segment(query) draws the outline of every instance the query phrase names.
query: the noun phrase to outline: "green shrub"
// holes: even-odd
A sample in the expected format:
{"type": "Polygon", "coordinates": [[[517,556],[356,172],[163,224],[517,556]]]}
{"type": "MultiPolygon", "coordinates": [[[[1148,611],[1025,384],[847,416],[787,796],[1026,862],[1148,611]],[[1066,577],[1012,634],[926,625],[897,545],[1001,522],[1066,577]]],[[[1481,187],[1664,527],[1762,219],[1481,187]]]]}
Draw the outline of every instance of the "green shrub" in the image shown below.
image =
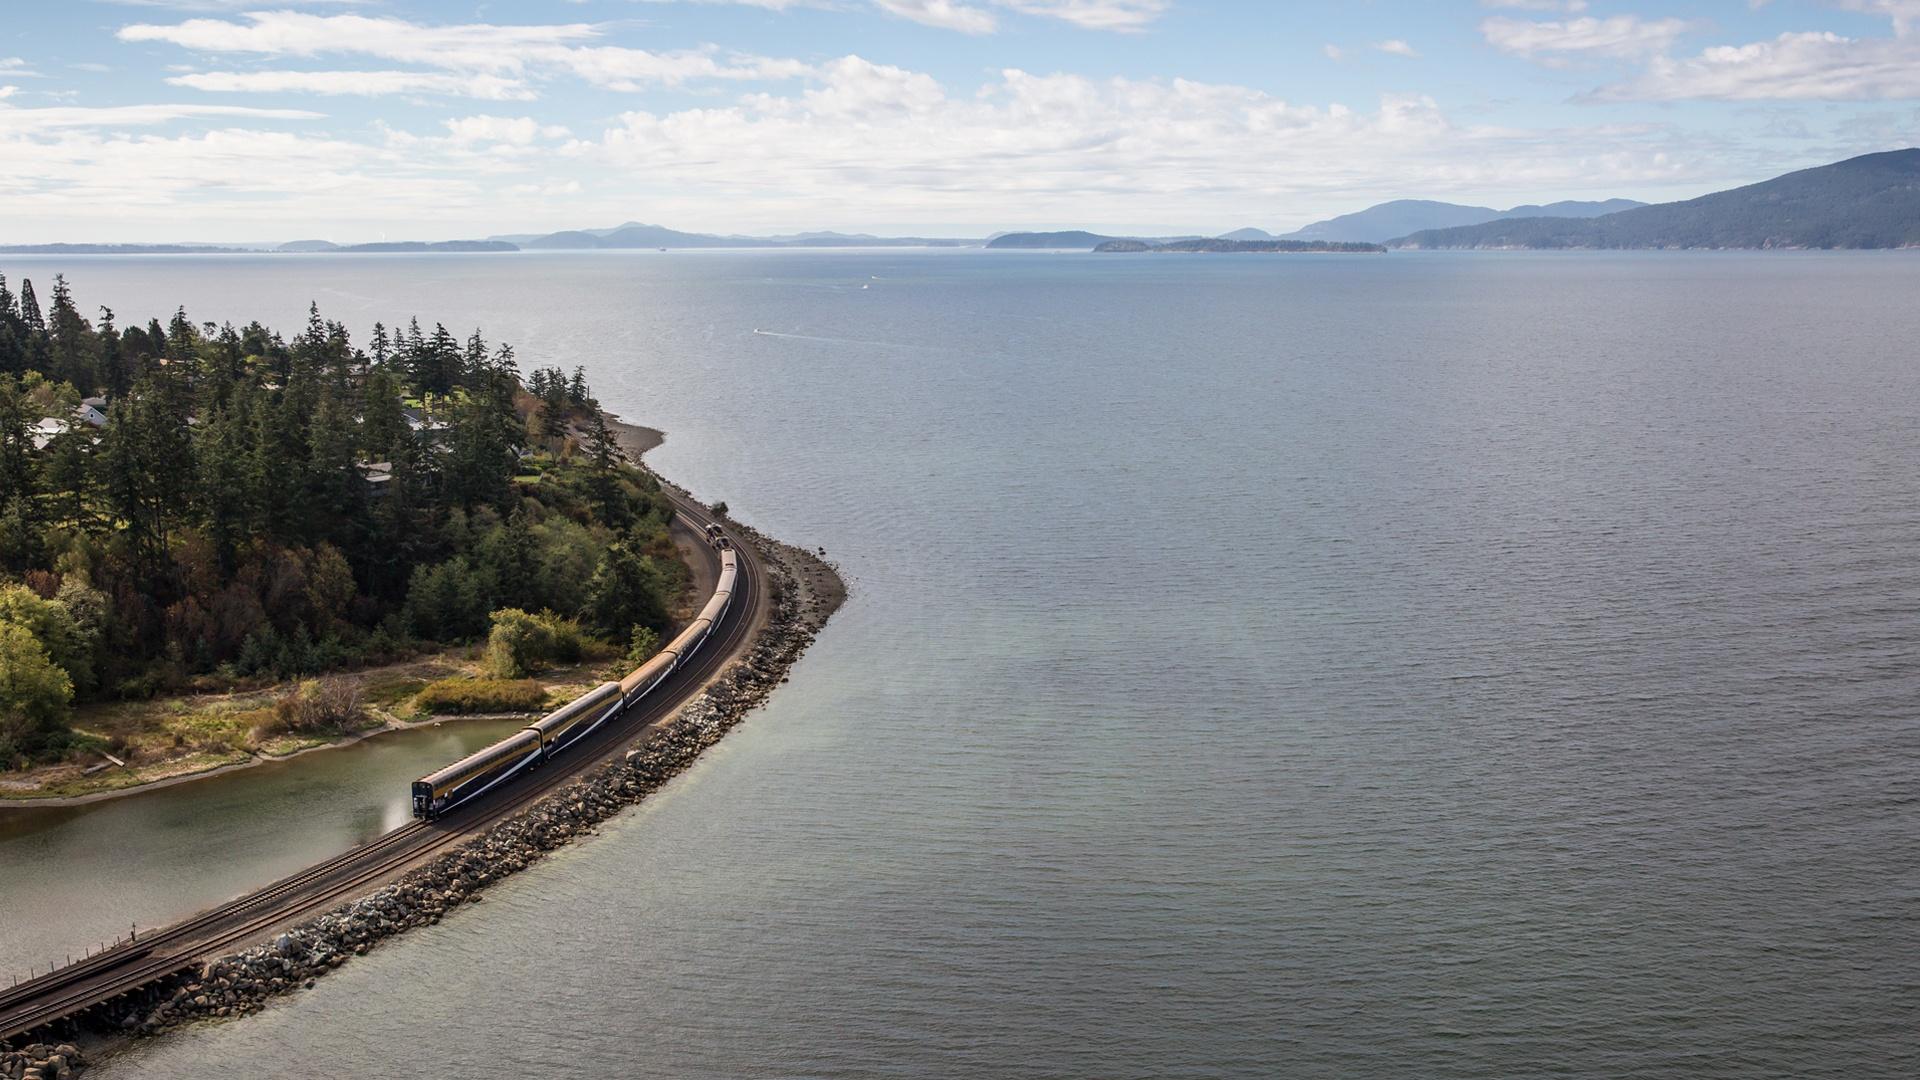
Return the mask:
{"type": "Polygon", "coordinates": [[[638,667],[653,657],[659,650],[662,643],[659,633],[652,628],[642,625],[635,625],[632,629],[628,650],[624,660],[633,667],[638,667]]]}
{"type": "Polygon", "coordinates": [[[67,673],[52,662],[36,638],[24,627],[0,621],[0,741],[5,741],[8,757],[49,758],[64,750],[69,734],[66,723],[74,687],[67,673]]]}
{"type": "Polygon", "coordinates": [[[524,713],[541,712],[545,707],[547,695],[545,689],[534,680],[482,679],[455,677],[428,684],[415,698],[415,706],[422,711],[435,714],[524,713]]]}
{"type": "Polygon", "coordinates": [[[275,701],[273,733],[286,732],[306,733],[347,730],[361,722],[365,716],[363,698],[357,680],[342,678],[306,680],[275,701]]]}
{"type": "Polygon", "coordinates": [[[493,626],[483,658],[483,670],[491,677],[502,679],[522,678],[552,663],[577,663],[596,645],[577,621],[561,617],[551,612],[532,614],[513,608],[502,608],[491,615],[493,626]]]}

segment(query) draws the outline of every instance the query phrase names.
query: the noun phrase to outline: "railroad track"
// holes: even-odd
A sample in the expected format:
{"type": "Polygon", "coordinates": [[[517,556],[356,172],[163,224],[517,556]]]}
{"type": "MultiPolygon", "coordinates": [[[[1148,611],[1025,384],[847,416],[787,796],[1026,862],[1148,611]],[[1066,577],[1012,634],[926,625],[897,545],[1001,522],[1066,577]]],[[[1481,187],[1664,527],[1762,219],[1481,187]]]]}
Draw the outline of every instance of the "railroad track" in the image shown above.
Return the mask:
{"type": "MultiPolygon", "coordinates": [[[[672,715],[747,644],[765,598],[759,556],[749,545],[736,544],[740,566],[733,602],[721,625],[692,657],[638,703],[568,749],[567,754],[446,813],[434,822],[413,821],[362,845],[204,913],[0,992],[0,1043],[8,1042],[185,970],[205,958],[234,951],[279,929],[355,898],[524,809],[615,754],[646,729],[672,715]]],[[[704,509],[663,486],[685,522],[697,536],[711,519],[704,509]]]]}

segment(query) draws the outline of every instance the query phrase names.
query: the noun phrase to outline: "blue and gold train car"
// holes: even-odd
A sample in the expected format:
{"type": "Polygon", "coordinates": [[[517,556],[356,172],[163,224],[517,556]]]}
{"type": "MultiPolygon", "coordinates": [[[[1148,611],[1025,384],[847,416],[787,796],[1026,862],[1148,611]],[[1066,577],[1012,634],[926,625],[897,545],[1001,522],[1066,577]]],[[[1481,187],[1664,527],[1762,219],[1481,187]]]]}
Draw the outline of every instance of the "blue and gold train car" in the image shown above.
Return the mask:
{"type": "Polygon", "coordinates": [[[702,645],[730,608],[740,569],[739,555],[717,526],[707,526],[706,535],[719,551],[721,567],[714,593],[693,620],[658,653],[618,682],[607,682],[515,734],[412,783],[412,814],[430,820],[566,749],[657,687],[702,645]]]}

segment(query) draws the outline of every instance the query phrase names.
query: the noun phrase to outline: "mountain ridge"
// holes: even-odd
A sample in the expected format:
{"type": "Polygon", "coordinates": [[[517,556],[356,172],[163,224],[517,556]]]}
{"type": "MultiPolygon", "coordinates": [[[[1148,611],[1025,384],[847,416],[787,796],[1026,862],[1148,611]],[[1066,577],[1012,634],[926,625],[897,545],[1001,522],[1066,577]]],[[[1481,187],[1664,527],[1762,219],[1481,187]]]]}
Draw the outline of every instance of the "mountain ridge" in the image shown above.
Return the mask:
{"type": "Polygon", "coordinates": [[[1630,199],[1613,199],[1598,201],[1565,200],[1544,205],[1523,205],[1503,211],[1487,207],[1418,199],[1400,199],[1381,203],[1358,211],[1307,225],[1293,232],[1280,235],[1277,239],[1381,243],[1419,231],[1475,225],[1514,217],[1553,217],[1584,218],[1647,205],[1630,199]]]}
{"type": "Polygon", "coordinates": [[[1920,147],[1857,156],[1683,201],[1638,207],[1587,219],[1540,217],[1507,219],[1460,227],[1416,231],[1388,241],[1390,247],[1422,249],[1870,249],[1920,247],[1920,147]]]}

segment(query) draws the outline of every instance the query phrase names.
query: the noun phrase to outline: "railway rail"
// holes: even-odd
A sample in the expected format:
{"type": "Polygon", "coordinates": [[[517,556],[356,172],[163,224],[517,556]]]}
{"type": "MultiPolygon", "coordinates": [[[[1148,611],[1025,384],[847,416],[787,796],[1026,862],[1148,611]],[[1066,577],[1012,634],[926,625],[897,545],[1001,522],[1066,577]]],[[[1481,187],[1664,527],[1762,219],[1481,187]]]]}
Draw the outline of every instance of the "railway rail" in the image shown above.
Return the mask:
{"type": "MultiPolygon", "coordinates": [[[[764,603],[762,566],[751,546],[737,545],[738,569],[731,606],[702,647],[681,663],[654,690],[574,744],[569,753],[455,807],[435,819],[411,821],[371,841],[220,906],[0,992],[0,1044],[13,1043],[196,966],[202,959],[237,950],[282,928],[361,895],[539,801],[544,796],[622,750],[633,738],[672,715],[745,647],[764,603]]],[[[704,509],[666,488],[684,524],[704,540],[713,522],[704,509]]],[[[718,551],[703,546],[718,567],[718,551]]]]}

